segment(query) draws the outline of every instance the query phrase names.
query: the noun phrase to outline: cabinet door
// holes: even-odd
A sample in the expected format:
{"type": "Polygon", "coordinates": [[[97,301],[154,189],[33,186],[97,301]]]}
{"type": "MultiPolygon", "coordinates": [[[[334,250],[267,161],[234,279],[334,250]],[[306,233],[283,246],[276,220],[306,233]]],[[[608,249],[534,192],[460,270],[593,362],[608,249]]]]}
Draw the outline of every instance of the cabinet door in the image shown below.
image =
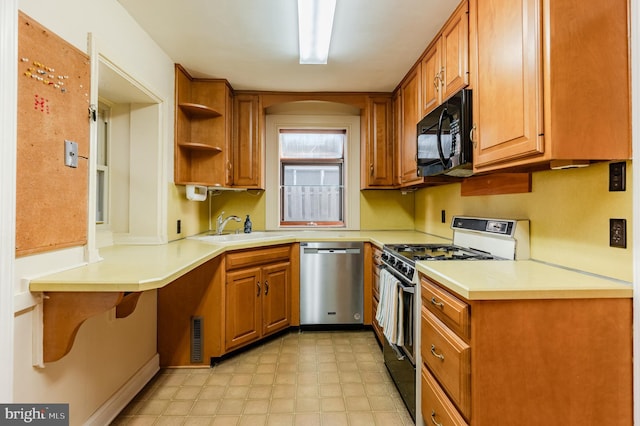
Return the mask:
{"type": "Polygon", "coordinates": [[[421,107],[420,106],[420,78],[418,74],[418,69],[414,69],[410,74],[402,86],[402,138],[400,141],[401,165],[401,185],[408,185],[419,182],[421,179],[417,173],[417,124],[420,120],[421,107]]]}
{"type": "Polygon", "coordinates": [[[441,39],[441,68],[442,72],[441,79],[441,102],[465,87],[469,84],[469,29],[468,6],[468,2],[463,2],[450,19],[442,31],[441,39]]]}
{"type": "Polygon", "coordinates": [[[538,14],[541,8],[540,0],[472,0],[473,19],[476,29],[476,62],[473,107],[476,146],[474,152],[474,168],[501,162],[525,156],[538,154],[544,151],[542,128],[542,62],[540,58],[540,27],[538,14]]]}
{"type": "Polygon", "coordinates": [[[260,267],[254,267],[231,272],[226,274],[225,311],[225,350],[229,350],[257,339],[261,336],[261,298],[263,287],[260,281],[261,271],[260,267]]]}
{"type": "Polygon", "coordinates": [[[262,330],[264,336],[289,326],[291,315],[290,288],[291,278],[290,280],[291,269],[290,262],[265,266],[262,271],[263,280],[262,307],[262,330]]]}
{"type": "Polygon", "coordinates": [[[259,95],[240,94],[235,96],[234,105],[233,172],[233,185],[239,187],[263,189],[264,185],[262,169],[262,109],[259,95]]]}
{"type": "Polygon", "coordinates": [[[233,160],[234,156],[233,149],[233,99],[231,91],[227,89],[227,95],[225,101],[226,109],[227,113],[224,118],[225,124],[225,141],[226,139],[225,148],[224,164],[225,172],[225,186],[229,187],[233,186],[233,160]]]}
{"type": "Polygon", "coordinates": [[[442,99],[441,90],[442,92],[442,81],[444,74],[444,70],[441,64],[440,56],[440,39],[425,53],[421,63],[422,107],[421,112],[423,117],[440,104],[442,99]]]}
{"type": "Polygon", "coordinates": [[[393,186],[393,180],[392,114],[391,99],[388,97],[375,97],[368,100],[367,110],[368,125],[365,151],[362,174],[364,187],[393,186]]]}
{"type": "Polygon", "coordinates": [[[393,165],[393,186],[400,186],[401,177],[400,175],[402,170],[401,163],[401,151],[400,147],[402,139],[402,92],[399,88],[393,95],[392,105],[393,123],[393,154],[394,158],[393,165]]]}

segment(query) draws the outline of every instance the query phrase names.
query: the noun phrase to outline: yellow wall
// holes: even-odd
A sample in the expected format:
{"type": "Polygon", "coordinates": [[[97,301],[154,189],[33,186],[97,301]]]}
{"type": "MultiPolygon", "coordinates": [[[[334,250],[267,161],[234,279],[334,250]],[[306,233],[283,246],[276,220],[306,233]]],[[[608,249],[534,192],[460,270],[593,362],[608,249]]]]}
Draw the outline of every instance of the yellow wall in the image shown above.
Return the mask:
{"type": "MultiPolygon", "coordinates": [[[[190,236],[204,232],[209,229],[208,213],[209,209],[209,199],[202,202],[187,200],[184,186],[169,184],[168,240],[170,241],[190,236]],[[176,220],[181,220],[181,234],[176,233],[176,220]]],[[[212,229],[215,229],[215,218],[224,211],[225,216],[236,215],[242,218],[241,224],[230,220],[225,229],[233,232],[238,229],[242,232],[245,216],[250,215],[254,230],[265,230],[265,202],[264,191],[256,191],[252,190],[239,192],[229,191],[223,191],[208,195],[211,199],[212,229]]]]}
{"type": "MultiPolygon", "coordinates": [[[[402,195],[400,191],[378,190],[360,191],[360,230],[413,230],[414,197],[413,193],[402,195]]],[[[265,230],[265,211],[266,207],[264,192],[247,191],[245,192],[223,192],[212,198],[212,215],[213,221],[223,210],[226,216],[234,214],[242,217],[243,222],[246,214],[250,214],[254,230],[265,230]]],[[[183,227],[182,237],[206,231],[208,227],[206,203],[197,203],[205,206],[205,210],[200,210],[202,219],[200,220],[196,217],[197,211],[190,205],[196,202],[186,200],[183,188],[172,204],[182,206],[179,213],[174,213],[173,217],[177,218],[176,214],[181,214],[183,227]],[[185,220],[188,220],[189,227],[185,229],[185,220]],[[198,229],[194,230],[194,225],[199,225],[198,229]]],[[[229,222],[225,229],[232,231],[243,228],[243,223],[229,222]]],[[[170,231],[175,232],[175,219],[170,219],[170,231]]]]}
{"type": "Polygon", "coordinates": [[[533,173],[532,193],[507,195],[460,197],[460,184],[420,189],[415,196],[415,226],[418,230],[450,238],[452,234],[449,226],[452,215],[465,215],[530,219],[531,257],[535,259],[632,282],[633,266],[631,243],[632,229],[632,213],[631,162],[627,162],[627,190],[623,192],[608,192],[608,163],[595,164],[583,169],[557,170],[533,173]],[[627,220],[627,249],[609,247],[609,218],[622,218],[627,220]],[[441,224],[441,210],[446,210],[447,223],[441,224]]]}
{"type": "MultiPolygon", "coordinates": [[[[361,230],[417,230],[448,238],[452,237],[450,224],[452,215],[464,215],[528,219],[530,223],[531,255],[534,259],[632,282],[632,200],[631,175],[632,163],[627,163],[627,190],[623,192],[608,192],[608,163],[595,164],[583,169],[558,170],[533,173],[532,192],[524,194],[460,197],[460,183],[426,188],[404,195],[398,190],[360,190],[361,230]],[[609,218],[627,218],[628,249],[622,249],[609,247],[609,218]],[[446,211],[446,223],[441,223],[441,210],[446,211]]],[[[208,202],[197,202],[185,200],[184,187],[170,185],[169,240],[205,232],[208,228],[208,202]],[[175,233],[175,222],[181,218],[183,232],[179,235],[175,233]]],[[[265,195],[260,191],[223,192],[212,198],[212,219],[223,211],[228,215],[235,214],[243,218],[250,213],[254,230],[265,230],[265,195]]],[[[242,223],[229,222],[226,229],[232,232],[242,228],[242,223]]]]}
{"type": "Polygon", "coordinates": [[[367,190],[360,192],[360,213],[361,221],[360,226],[361,230],[414,230],[414,193],[410,192],[404,195],[399,190],[367,190]]]}
{"type": "MultiPolygon", "coordinates": [[[[242,233],[246,214],[250,215],[253,230],[260,231],[265,230],[265,196],[264,191],[260,191],[250,190],[252,191],[232,192],[225,191],[213,196],[211,200],[212,204],[212,229],[215,229],[215,220],[224,210],[224,216],[235,215],[240,217],[242,222],[229,221],[225,227],[225,230],[231,232],[238,230],[242,233]]],[[[208,221],[206,225],[203,231],[208,229],[208,221]]]]}
{"type": "Polygon", "coordinates": [[[171,183],[168,186],[168,213],[167,228],[168,241],[171,241],[200,233],[207,229],[208,223],[206,219],[208,210],[208,201],[202,202],[187,200],[185,186],[171,183]],[[177,220],[181,220],[181,233],[177,234],[177,220]]]}

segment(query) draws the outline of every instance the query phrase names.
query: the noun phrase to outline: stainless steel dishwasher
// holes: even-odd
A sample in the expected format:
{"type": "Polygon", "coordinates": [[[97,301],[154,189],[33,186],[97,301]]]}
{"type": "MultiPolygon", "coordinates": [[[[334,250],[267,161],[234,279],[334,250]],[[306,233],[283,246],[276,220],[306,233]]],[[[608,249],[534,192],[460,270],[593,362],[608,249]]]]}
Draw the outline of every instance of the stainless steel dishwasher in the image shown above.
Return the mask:
{"type": "Polygon", "coordinates": [[[300,325],[324,325],[363,324],[363,269],[364,259],[362,242],[308,242],[300,244],[300,325]]]}

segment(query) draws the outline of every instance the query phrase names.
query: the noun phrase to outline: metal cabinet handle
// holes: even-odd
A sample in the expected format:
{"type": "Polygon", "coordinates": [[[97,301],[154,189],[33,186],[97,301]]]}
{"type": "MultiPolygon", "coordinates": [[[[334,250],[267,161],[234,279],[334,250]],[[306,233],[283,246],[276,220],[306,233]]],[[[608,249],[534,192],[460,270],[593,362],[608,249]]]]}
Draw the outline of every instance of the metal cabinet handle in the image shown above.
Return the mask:
{"type": "Polygon", "coordinates": [[[259,280],[257,283],[257,296],[260,296],[261,288],[259,280]]]}
{"type": "Polygon", "coordinates": [[[434,344],[432,344],[431,347],[431,351],[432,355],[438,358],[442,361],[444,361],[445,357],[443,354],[439,354],[436,352],[436,348],[434,344]]]}
{"type": "Polygon", "coordinates": [[[442,426],[442,423],[437,422],[435,419],[436,418],[436,414],[434,410],[432,410],[431,417],[430,415],[432,423],[437,426],[442,426]]]}
{"type": "Polygon", "coordinates": [[[432,297],[431,300],[432,305],[434,305],[441,308],[444,308],[444,304],[442,302],[438,302],[435,298],[436,297],[432,297]]]}
{"type": "Polygon", "coordinates": [[[264,295],[266,296],[268,294],[269,290],[269,286],[268,281],[265,281],[264,286],[265,284],[265,290],[264,295]]]}
{"type": "Polygon", "coordinates": [[[370,175],[373,176],[374,174],[374,166],[372,162],[370,165],[370,175]]]}
{"type": "Polygon", "coordinates": [[[434,89],[437,91],[439,91],[439,86],[438,81],[439,77],[437,73],[433,81],[434,89]]]}

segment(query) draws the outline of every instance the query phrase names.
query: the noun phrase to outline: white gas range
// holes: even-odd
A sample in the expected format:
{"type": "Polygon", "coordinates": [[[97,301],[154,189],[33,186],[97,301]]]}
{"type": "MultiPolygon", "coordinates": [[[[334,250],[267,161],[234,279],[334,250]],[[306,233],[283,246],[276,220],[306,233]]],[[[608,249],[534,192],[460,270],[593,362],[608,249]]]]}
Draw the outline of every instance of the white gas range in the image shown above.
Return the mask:
{"type": "Polygon", "coordinates": [[[385,330],[385,341],[383,347],[385,363],[406,405],[416,424],[421,424],[421,413],[416,408],[416,401],[420,400],[419,377],[416,373],[416,366],[421,364],[419,323],[420,317],[420,286],[415,266],[418,261],[491,261],[529,259],[529,220],[495,219],[459,216],[454,216],[452,220],[453,238],[452,244],[390,244],[383,247],[379,294],[381,299],[375,317],[385,330]],[[387,330],[381,320],[393,331],[387,330]]]}

